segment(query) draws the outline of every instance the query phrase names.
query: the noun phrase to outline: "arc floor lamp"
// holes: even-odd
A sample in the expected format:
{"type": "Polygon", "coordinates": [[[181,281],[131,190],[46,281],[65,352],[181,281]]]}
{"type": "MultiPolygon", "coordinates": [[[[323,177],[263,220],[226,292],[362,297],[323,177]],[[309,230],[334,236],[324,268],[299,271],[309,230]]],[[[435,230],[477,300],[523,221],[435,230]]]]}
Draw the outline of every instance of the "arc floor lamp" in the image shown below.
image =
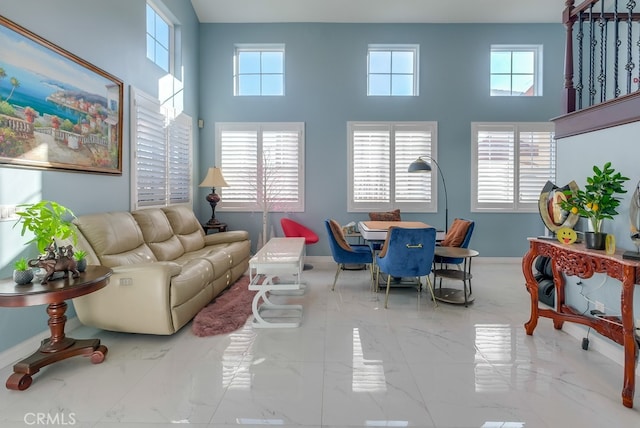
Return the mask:
{"type": "Polygon", "coordinates": [[[429,156],[421,156],[410,164],[408,168],[408,172],[413,173],[432,173],[432,166],[422,158],[426,157],[432,161],[436,166],[439,173],[438,175],[442,178],[444,192],[445,198],[445,233],[448,232],[448,198],[445,179],[441,169],[438,164],[434,159],[429,156]]]}

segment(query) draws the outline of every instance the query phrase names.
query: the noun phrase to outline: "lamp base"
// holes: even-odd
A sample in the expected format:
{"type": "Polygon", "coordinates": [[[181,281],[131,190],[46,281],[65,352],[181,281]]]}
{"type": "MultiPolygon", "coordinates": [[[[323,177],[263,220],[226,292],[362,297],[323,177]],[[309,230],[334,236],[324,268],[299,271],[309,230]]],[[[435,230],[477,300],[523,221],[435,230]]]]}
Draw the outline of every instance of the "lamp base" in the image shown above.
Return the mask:
{"type": "Polygon", "coordinates": [[[217,225],[221,223],[218,219],[214,218],[211,218],[207,223],[207,225],[217,225]]]}

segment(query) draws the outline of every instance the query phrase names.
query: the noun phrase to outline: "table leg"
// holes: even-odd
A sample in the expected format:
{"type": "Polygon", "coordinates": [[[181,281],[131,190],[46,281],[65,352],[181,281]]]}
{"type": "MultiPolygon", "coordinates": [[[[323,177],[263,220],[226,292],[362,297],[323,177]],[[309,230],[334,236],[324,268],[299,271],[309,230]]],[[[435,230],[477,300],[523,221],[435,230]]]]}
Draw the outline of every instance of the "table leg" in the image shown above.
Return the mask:
{"type": "Polygon", "coordinates": [[[49,319],[48,323],[51,336],[47,339],[43,340],[38,350],[26,358],[15,364],[13,368],[14,373],[6,380],[6,388],[14,390],[25,390],[31,385],[33,376],[43,367],[77,355],[89,355],[92,363],[97,364],[103,362],[108,350],[98,339],[77,340],[65,336],[64,330],[66,322],[65,313],[68,305],[64,302],[52,303],[47,308],[49,319]]]}

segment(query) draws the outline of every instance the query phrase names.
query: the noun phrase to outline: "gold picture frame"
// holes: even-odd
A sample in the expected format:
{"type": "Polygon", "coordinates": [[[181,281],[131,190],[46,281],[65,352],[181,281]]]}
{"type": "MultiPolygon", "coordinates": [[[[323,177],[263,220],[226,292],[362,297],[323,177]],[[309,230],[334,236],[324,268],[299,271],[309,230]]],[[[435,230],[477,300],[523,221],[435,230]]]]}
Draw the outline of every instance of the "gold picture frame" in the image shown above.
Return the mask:
{"type": "Polygon", "coordinates": [[[122,174],[123,81],[0,15],[0,166],[52,169],[103,174],[122,174]]]}

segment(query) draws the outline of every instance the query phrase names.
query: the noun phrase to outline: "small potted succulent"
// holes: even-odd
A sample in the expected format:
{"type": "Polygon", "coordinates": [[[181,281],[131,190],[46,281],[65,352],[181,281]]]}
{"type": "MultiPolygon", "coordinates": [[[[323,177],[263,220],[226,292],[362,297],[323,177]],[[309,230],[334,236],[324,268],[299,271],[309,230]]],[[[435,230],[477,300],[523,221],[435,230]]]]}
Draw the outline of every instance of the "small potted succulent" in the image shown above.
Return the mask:
{"type": "Polygon", "coordinates": [[[611,219],[618,214],[616,210],[622,199],[616,195],[627,193],[622,184],[629,179],[618,172],[611,166],[611,162],[606,162],[602,168],[593,165],[594,174],[586,179],[587,183],[583,190],[568,190],[564,192],[567,197],[561,204],[562,209],[588,219],[592,230],[585,232],[585,241],[587,248],[604,249],[605,245],[606,234],[602,232],[602,224],[604,219],[611,219]]]}
{"type": "Polygon", "coordinates": [[[77,268],[79,272],[84,272],[86,269],[87,265],[87,261],[86,257],[87,255],[86,251],[82,250],[78,250],[74,251],[73,256],[77,263],[77,268]]]}
{"type": "Polygon", "coordinates": [[[27,258],[22,257],[14,263],[13,280],[19,285],[24,285],[28,284],[32,281],[34,276],[33,272],[26,259],[27,258]]]}

